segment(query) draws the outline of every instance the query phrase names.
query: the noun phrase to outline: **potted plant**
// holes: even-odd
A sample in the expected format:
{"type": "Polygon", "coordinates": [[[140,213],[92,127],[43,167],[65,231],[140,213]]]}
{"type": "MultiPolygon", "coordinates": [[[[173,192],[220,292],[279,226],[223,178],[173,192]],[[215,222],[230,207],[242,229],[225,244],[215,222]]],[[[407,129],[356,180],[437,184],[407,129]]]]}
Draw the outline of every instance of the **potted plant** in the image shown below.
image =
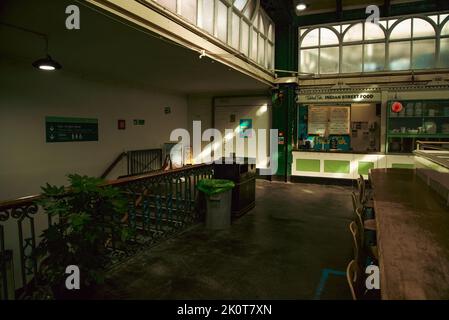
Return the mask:
{"type": "Polygon", "coordinates": [[[103,282],[105,267],[108,262],[108,249],[113,241],[116,244],[125,242],[129,236],[129,229],[121,222],[127,207],[127,201],[118,189],[103,185],[103,181],[99,179],[80,175],[69,175],[70,188],[53,186],[48,184],[42,188],[43,192],[39,205],[41,205],[53,222],[43,233],[40,242],[35,251],[35,255],[40,263],[37,278],[38,286],[47,288],[53,298],[60,299],[78,299],[89,298],[94,286],[103,282]],[[68,290],[65,285],[66,278],[70,275],[65,273],[67,267],[72,265],[77,266],[80,271],[80,290],[68,290]]]}

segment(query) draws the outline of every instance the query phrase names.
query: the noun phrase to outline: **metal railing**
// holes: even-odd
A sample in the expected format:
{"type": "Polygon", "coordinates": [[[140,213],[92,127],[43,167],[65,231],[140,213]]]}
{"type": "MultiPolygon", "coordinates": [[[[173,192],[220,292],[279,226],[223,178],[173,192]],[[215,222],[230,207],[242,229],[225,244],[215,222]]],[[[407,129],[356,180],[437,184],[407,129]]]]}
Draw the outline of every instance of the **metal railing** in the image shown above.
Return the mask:
{"type": "Polygon", "coordinates": [[[417,141],[417,150],[428,150],[445,151],[449,151],[449,142],[447,141],[417,141]]]}
{"type": "Polygon", "coordinates": [[[162,169],[162,149],[147,149],[145,150],[138,150],[123,152],[114,160],[104,172],[101,176],[102,179],[105,179],[117,166],[126,156],[127,162],[127,176],[131,176],[143,174],[158,171],[162,169]]]}
{"type": "MultiPolygon", "coordinates": [[[[196,165],[173,170],[159,172],[115,180],[105,183],[105,186],[118,187],[128,200],[128,210],[123,220],[129,227],[134,235],[132,239],[119,249],[115,248],[113,241],[110,245],[110,264],[112,265],[168,237],[173,236],[200,221],[200,209],[197,202],[199,194],[195,185],[202,179],[211,178],[213,174],[213,165],[196,165]]],[[[11,277],[12,273],[20,275],[14,281],[15,290],[23,288],[33,279],[38,270],[38,263],[32,254],[39,243],[41,233],[53,223],[49,217],[35,202],[41,198],[38,195],[0,203],[0,287],[2,291],[0,295],[3,299],[7,298],[10,291],[11,277]],[[8,267],[6,257],[12,253],[13,268],[8,267]]]]}
{"type": "Polygon", "coordinates": [[[128,175],[136,175],[156,171],[162,169],[162,149],[151,149],[147,150],[142,150],[130,151],[127,153],[128,157],[128,175]]]}

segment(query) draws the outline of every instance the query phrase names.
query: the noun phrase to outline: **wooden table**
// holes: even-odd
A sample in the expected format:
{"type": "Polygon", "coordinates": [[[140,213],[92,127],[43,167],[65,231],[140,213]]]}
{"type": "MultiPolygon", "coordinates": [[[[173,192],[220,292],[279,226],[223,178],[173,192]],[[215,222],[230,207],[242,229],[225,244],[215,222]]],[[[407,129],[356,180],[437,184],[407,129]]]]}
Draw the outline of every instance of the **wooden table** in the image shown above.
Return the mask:
{"type": "Polygon", "coordinates": [[[377,236],[381,277],[381,289],[382,299],[396,300],[409,299],[449,299],[449,210],[442,198],[429,188],[416,174],[416,170],[398,169],[376,169],[371,171],[370,178],[374,191],[373,195],[377,227],[377,236]]]}

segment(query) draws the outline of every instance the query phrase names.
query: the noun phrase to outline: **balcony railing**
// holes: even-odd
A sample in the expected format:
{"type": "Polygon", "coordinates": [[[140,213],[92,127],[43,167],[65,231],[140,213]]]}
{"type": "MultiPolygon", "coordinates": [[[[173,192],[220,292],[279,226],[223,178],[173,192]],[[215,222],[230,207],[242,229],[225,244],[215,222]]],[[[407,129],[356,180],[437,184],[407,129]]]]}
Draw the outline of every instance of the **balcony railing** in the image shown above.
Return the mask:
{"type": "MultiPolygon", "coordinates": [[[[168,237],[173,236],[200,221],[199,194],[196,188],[197,183],[202,179],[211,178],[213,173],[213,165],[196,165],[178,169],[125,178],[108,182],[104,186],[112,186],[121,190],[128,200],[128,210],[122,221],[128,225],[134,237],[118,250],[114,245],[114,241],[109,244],[110,260],[111,266],[168,237]]],[[[22,289],[26,287],[37,274],[39,262],[32,255],[39,242],[41,233],[54,221],[35,203],[40,199],[38,195],[0,203],[0,300],[15,298],[26,298],[22,289]],[[13,280],[14,275],[19,275],[13,280]]]]}

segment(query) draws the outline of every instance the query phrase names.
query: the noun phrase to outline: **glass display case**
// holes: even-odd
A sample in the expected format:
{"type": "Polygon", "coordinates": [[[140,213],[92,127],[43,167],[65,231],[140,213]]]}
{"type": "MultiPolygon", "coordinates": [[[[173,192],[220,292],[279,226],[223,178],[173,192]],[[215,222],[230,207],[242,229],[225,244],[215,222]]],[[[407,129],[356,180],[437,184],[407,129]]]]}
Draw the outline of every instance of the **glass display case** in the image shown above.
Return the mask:
{"type": "Polygon", "coordinates": [[[387,140],[386,144],[388,153],[412,153],[416,148],[416,141],[449,141],[449,100],[407,100],[405,101],[389,101],[387,111],[388,111],[387,124],[387,140]]]}

